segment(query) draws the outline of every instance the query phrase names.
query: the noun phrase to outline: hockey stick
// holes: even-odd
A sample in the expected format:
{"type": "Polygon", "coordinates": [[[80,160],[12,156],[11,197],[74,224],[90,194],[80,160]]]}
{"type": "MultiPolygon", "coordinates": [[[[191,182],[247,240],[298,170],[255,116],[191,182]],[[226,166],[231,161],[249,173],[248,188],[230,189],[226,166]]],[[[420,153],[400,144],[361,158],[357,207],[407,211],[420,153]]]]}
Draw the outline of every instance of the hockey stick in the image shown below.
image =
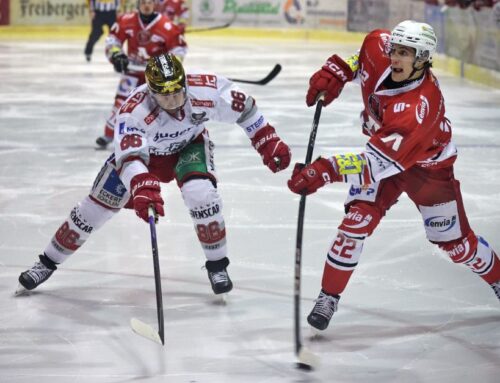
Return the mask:
{"type": "Polygon", "coordinates": [[[161,280],[156,232],[156,228],[155,224],[156,220],[156,215],[154,209],[150,206],[148,210],[152,250],[154,271],[156,298],[158,325],[159,329],[158,332],[151,326],[135,318],[130,319],[130,324],[134,332],[157,343],[164,345],[164,321],[162,297],[161,280]]]}
{"type": "Polygon", "coordinates": [[[265,85],[275,78],[280,72],[282,68],[280,64],[279,63],[274,66],[274,67],[265,77],[260,80],[250,80],[240,79],[230,78],[229,80],[235,82],[251,84],[260,85],[265,85]]]}
{"type": "Polygon", "coordinates": [[[230,27],[236,19],[238,13],[234,13],[232,19],[224,24],[220,25],[203,28],[190,28],[186,29],[185,33],[191,33],[206,32],[215,30],[224,29],[230,27]]]}
{"type": "MultiPolygon", "coordinates": [[[[306,370],[310,370],[316,367],[319,361],[318,357],[305,348],[302,344],[300,329],[300,308],[301,286],[302,241],[305,210],[306,196],[301,195],[299,206],[296,242],[295,261],[294,297],[295,351],[298,360],[297,367],[306,370]]],[[[310,164],[314,148],[317,131],[323,105],[324,96],[322,93],[318,98],[314,115],[305,161],[305,165],[310,164]]]]}

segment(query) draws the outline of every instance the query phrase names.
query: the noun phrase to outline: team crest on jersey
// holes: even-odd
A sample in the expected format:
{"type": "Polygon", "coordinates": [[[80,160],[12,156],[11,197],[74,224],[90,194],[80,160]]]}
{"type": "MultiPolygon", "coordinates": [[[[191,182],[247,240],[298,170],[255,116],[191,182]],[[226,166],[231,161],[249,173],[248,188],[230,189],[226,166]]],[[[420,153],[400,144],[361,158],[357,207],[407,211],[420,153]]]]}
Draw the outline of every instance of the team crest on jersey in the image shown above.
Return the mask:
{"type": "Polygon", "coordinates": [[[192,113],[191,116],[191,122],[195,125],[199,125],[207,121],[209,121],[209,118],[206,117],[207,112],[202,112],[200,113],[192,113]]]}
{"type": "Polygon", "coordinates": [[[151,32],[148,30],[142,30],[138,32],[137,37],[139,45],[146,45],[150,42],[151,36],[151,32]]]}
{"type": "Polygon", "coordinates": [[[426,97],[421,95],[420,96],[420,100],[421,100],[417,105],[415,110],[416,112],[416,117],[418,124],[422,124],[423,120],[429,113],[429,103],[426,97]]]}

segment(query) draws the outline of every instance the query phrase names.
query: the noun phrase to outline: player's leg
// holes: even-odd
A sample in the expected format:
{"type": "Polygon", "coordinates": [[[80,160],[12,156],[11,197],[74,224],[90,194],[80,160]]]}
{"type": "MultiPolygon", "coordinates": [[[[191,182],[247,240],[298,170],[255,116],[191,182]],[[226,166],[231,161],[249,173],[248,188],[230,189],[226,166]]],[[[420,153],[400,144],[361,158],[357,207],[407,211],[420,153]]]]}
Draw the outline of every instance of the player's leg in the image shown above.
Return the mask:
{"type": "Polygon", "coordinates": [[[500,259],[493,249],[483,237],[476,235],[470,227],[464,207],[459,182],[453,177],[453,168],[449,168],[433,172],[437,175],[433,178],[426,177],[425,184],[415,186],[417,191],[409,196],[417,205],[421,213],[427,238],[445,251],[454,263],[465,265],[492,287],[496,295],[500,300],[500,259]]]}
{"type": "Polygon", "coordinates": [[[362,251],[365,238],[371,235],[388,209],[396,202],[401,191],[395,178],[364,187],[351,186],[346,204],[346,214],[338,229],[337,235],[333,240],[328,251],[322,278],[322,288],[314,306],[307,319],[309,324],[317,329],[322,330],[326,329],[338,305],[340,295],[346,287],[358,263],[362,251]]]}
{"type": "Polygon", "coordinates": [[[35,288],[49,278],[57,268],[57,265],[62,263],[82,246],[92,234],[100,228],[124,206],[128,199],[129,195],[111,164],[108,160],[97,176],[89,195],[76,205],[71,211],[68,217],[57,230],[33,267],[21,273],[19,279],[20,287],[16,293],[21,293],[35,288]]]}
{"type": "Polygon", "coordinates": [[[96,143],[100,149],[105,149],[108,144],[112,142],[114,135],[114,124],[116,115],[131,91],[144,83],[144,73],[128,73],[126,74],[122,74],[117,90],[113,106],[110,114],[104,125],[104,135],[97,138],[96,143]]]}
{"type": "Polygon", "coordinates": [[[232,288],[232,282],[227,272],[229,261],[227,255],[226,234],[224,218],[222,212],[222,201],[216,187],[216,176],[213,161],[213,145],[209,139],[208,133],[204,132],[198,139],[183,150],[175,167],[176,175],[185,204],[189,211],[199,240],[207,260],[205,264],[213,291],[217,294],[229,292],[232,288]]]}
{"type": "Polygon", "coordinates": [[[84,52],[87,61],[90,61],[93,51],[94,46],[103,34],[103,30],[104,22],[98,11],[94,17],[91,24],[91,31],[88,38],[85,48],[84,52]]]}

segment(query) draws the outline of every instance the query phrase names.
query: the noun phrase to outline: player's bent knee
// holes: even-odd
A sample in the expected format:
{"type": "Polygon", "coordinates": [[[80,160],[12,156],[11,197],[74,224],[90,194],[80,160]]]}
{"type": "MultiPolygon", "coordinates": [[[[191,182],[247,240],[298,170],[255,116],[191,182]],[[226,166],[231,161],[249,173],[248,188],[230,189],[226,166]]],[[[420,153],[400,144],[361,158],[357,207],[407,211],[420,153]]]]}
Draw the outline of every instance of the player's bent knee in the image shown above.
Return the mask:
{"type": "Polygon", "coordinates": [[[360,238],[364,238],[371,235],[378,225],[381,219],[381,214],[377,208],[369,204],[362,203],[358,203],[350,206],[338,229],[349,237],[360,238]]]}
{"type": "Polygon", "coordinates": [[[184,183],[181,188],[181,192],[186,206],[190,209],[194,209],[199,210],[207,207],[217,205],[219,210],[222,209],[222,201],[217,190],[209,179],[191,179],[184,183]]]}
{"type": "Polygon", "coordinates": [[[492,268],[496,258],[495,253],[486,240],[480,236],[478,236],[471,230],[466,236],[451,242],[439,243],[438,246],[447,253],[451,260],[455,263],[460,263],[465,265],[471,269],[475,273],[481,275],[486,275],[492,268]]]}

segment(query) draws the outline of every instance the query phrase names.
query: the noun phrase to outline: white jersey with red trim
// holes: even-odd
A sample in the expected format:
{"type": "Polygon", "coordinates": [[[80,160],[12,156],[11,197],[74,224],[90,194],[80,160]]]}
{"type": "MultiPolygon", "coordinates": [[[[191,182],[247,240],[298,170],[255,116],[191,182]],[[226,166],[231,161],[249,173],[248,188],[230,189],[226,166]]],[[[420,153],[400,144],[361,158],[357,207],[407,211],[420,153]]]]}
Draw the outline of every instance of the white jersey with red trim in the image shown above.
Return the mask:
{"type": "Polygon", "coordinates": [[[228,123],[237,123],[242,127],[249,138],[253,137],[258,130],[266,125],[267,121],[258,110],[253,98],[240,89],[230,80],[212,73],[192,73],[187,74],[187,100],[183,108],[173,115],[160,108],[153,97],[149,95],[146,83],[135,89],[123,104],[116,119],[114,138],[116,166],[119,170],[126,162],[138,160],[147,166],[149,162],[150,155],[169,155],[179,152],[204,131],[206,122],[213,121],[228,123]]]}
{"type": "Polygon", "coordinates": [[[390,34],[387,30],[375,30],[366,36],[359,54],[359,66],[356,72],[356,77],[361,85],[363,101],[365,106],[363,113],[364,119],[364,132],[370,136],[364,154],[367,164],[364,172],[345,176],[345,181],[356,184],[366,184],[375,182],[401,172],[414,165],[429,168],[440,168],[452,165],[456,157],[456,148],[451,139],[451,125],[445,114],[444,100],[437,81],[429,69],[423,77],[400,88],[390,89],[384,87],[383,82],[391,73],[389,57],[385,54],[386,44],[390,34]]]}

